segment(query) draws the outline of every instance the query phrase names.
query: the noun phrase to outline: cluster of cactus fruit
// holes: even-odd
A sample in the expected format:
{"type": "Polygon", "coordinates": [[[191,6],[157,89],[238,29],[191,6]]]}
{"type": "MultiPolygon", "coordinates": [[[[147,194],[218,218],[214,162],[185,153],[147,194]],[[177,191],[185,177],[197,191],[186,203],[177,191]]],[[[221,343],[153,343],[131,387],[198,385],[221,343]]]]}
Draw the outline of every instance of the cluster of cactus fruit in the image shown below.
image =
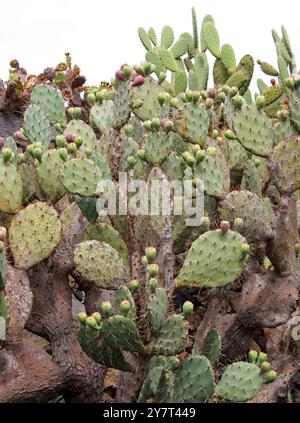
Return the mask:
{"type": "MultiPolygon", "coordinates": [[[[199,36],[196,13],[192,10],[193,32],[183,33],[175,43],[172,27],[164,26],[159,44],[154,28],[138,30],[139,37],[147,51],[145,61],[134,66],[122,65],[110,82],[93,87],[82,87],[84,81],[67,53],[66,61],[34,83],[25,81],[22,68],[13,62],[10,77],[14,83],[16,99],[26,92],[26,108],[21,128],[0,141],[0,324],[4,323],[7,337],[1,340],[4,349],[10,342],[15,296],[11,296],[11,267],[31,280],[43,265],[51,272],[75,281],[78,290],[85,293],[86,310],[79,313],[78,340],[84,352],[95,362],[106,368],[118,369],[123,374],[140,372],[135,363],[138,356],[147,369],[135,395],[137,402],[211,402],[224,400],[238,402],[251,400],[277,378],[264,352],[249,351],[248,361],[237,361],[223,369],[220,378],[221,336],[211,321],[212,328],[201,342],[195,342],[189,322],[196,313],[192,301],[175,302],[177,298],[192,292],[209,298],[234,289],[238,296],[245,279],[266,278],[295,278],[299,269],[299,237],[295,213],[300,190],[300,78],[286,30],[282,26],[282,37],[273,31],[278,61],[278,69],[258,59],[262,72],[273,77],[269,86],[261,78],[257,82],[259,92],[252,97],[250,89],[255,63],[251,55],[246,55],[237,63],[233,48],[228,44],[222,45],[213,19],[210,15],[204,17],[199,36]],[[120,174],[126,173],[129,181],[141,180],[149,187],[156,180],[169,184],[173,181],[192,181],[188,199],[194,202],[200,184],[204,190],[204,213],[198,226],[186,226],[186,214],[168,216],[136,213],[133,207],[127,213],[103,214],[107,198],[100,186],[102,180],[121,185],[120,174]],[[209,70],[207,51],[215,57],[213,69],[214,88],[208,88],[209,70]]],[[[276,328],[276,324],[264,324],[257,320],[243,292],[236,319],[248,329],[276,328]]],[[[276,306],[274,313],[280,315],[278,326],[290,319],[299,299],[290,295],[287,315],[276,306]]],[[[18,305],[24,327],[30,312],[27,301],[18,305]]],[[[171,207],[187,199],[173,195],[171,207]]],[[[245,344],[244,360],[250,347],[250,338],[245,344]]],[[[52,330],[46,335],[56,340],[52,330]]],[[[126,209],[132,198],[129,194],[126,209]]]]}

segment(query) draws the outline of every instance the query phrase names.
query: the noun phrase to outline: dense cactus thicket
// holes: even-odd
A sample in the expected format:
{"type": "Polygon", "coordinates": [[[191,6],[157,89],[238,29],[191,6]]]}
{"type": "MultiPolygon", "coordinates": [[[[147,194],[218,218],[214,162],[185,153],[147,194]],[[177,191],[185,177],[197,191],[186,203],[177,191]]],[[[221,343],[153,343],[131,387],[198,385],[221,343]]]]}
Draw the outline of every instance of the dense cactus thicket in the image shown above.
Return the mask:
{"type": "Polygon", "coordinates": [[[222,44],[212,16],[205,16],[198,30],[196,12],[192,10],[192,31],[181,34],[176,40],[171,26],[164,26],[159,38],[154,29],[139,28],[138,35],[146,51],[144,62],[133,66],[122,64],[110,82],[90,87],[69,55],[55,68],[48,68],[40,75],[29,75],[15,59],[11,63],[9,80],[0,86],[0,402],[154,402],[158,403],[251,402],[300,402],[300,247],[299,238],[300,150],[300,78],[286,30],[272,31],[278,62],[274,66],[247,54],[238,61],[230,44],[222,44]],[[169,206],[169,213],[142,213],[154,199],[153,191],[169,206]],[[257,81],[257,93],[249,91],[256,62],[266,77],[257,81]],[[136,191],[124,189],[124,178],[129,185],[138,180],[142,188],[137,199],[136,191]],[[209,63],[213,61],[213,87],[209,88],[209,63]],[[174,181],[185,187],[184,191],[172,190],[174,181]],[[112,199],[118,199],[116,208],[110,207],[112,199]],[[180,204],[182,213],[174,213],[180,204]]]}

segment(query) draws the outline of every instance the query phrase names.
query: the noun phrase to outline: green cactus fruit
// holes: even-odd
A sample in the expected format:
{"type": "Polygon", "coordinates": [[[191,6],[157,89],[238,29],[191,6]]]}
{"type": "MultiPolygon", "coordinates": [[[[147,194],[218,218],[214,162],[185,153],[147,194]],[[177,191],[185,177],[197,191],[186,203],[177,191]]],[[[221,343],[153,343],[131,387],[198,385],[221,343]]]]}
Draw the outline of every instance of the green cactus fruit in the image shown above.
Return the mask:
{"type": "Polygon", "coordinates": [[[125,243],[116,229],[109,225],[105,223],[98,223],[92,224],[87,228],[87,233],[86,235],[88,240],[94,240],[107,243],[116,250],[122,258],[125,265],[128,270],[130,269],[130,265],[129,252],[127,247],[125,243]]]}
{"type": "Polygon", "coordinates": [[[277,373],[274,371],[272,370],[268,372],[264,380],[264,383],[270,383],[274,381],[277,377],[277,373]]]}
{"type": "Polygon", "coordinates": [[[35,86],[31,94],[30,98],[32,103],[40,107],[46,114],[50,122],[53,124],[59,123],[60,125],[65,126],[67,122],[65,113],[65,109],[64,100],[59,90],[54,88],[49,85],[44,84],[40,84],[35,86]]]}
{"type": "Polygon", "coordinates": [[[51,130],[50,123],[43,109],[36,105],[30,105],[26,110],[24,117],[24,123],[23,125],[24,133],[30,144],[31,143],[40,142],[44,150],[48,149],[51,139],[51,130]]]}
{"type": "Polygon", "coordinates": [[[135,279],[133,280],[131,280],[129,285],[130,287],[130,289],[133,293],[137,291],[139,287],[139,281],[135,279]]]}
{"type": "Polygon", "coordinates": [[[273,140],[272,123],[263,111],[258,111],[255,105],[244,105],[241,110],[237,112],[234,121],[235,132],[238,140],[244,148],[259,156],[265,157],[269,155],[272,150],[273,144],[273,140]]]}
{"type": "Polygon", "coordinates": [[[189,301],[185,301],[182,308],[183,314],[185,319],[187,319],[192,315],[194,307],[193,303],[189,301]]]}
{"type": "Polygon", "coordinates": [[[256,361],[258,355],[257,351],[253,350],[250,350],[248,354],[248,358],[250,363],[254,363],[255,365],[256,361]]]}
{"type": "Polygon", "coordinates": [[[154,277],[157,276],[157,275],[159,271],[159,266],[156,264],[149,264],[147,267],[147,272],[149,273],[150,277],[154,277]]]}
{"type": "Polygon", "coordinates": [[[177,369],[174,384],[174,394],[172,403],[204,403],[209,402],[210,397],[214,394],[214,374],[210,363],[206,357],[197,355],[195,355],[182,362],[181,366],[177,369]]]}
{"type": "Polygon", "coordinates": [[[78,321],[79,319],[80,323],[85,324],[85,322],[87,318],[87,314],[84,312],[80,312],[78,315],[78,321]]]}
{"type": "Polygon", "coordinates": [[[102,337],[103,341],[110,347],[114,349],[120,349],[125,351],[134,352],[138,352],[143,353],[145,349],[143,345],[139,336],[137,328],[135,323],[127,317],[119,315],[114,315],[103,321],[101,329],[102,337]]]}
{"type": "Polygon", "coordinates": [[[13,257],[15,267],[22,269],[28,269],[50,256],[61,240],[61,222],[55,209],[42,202],[38,202],[28,206],[15,215],[11,223],[9,230],[9,244],[13,257]]]}
{"type": "Polygon", "coordinates": [[[157,334],[161,328],[163,322],[166,318],[167,313],[168,309],[168,296],[164,288],[156,288],[154,294],[150,295],[149,302],[149,310],[151,327],[153,334],[157,334]]]}
{"type": "Polygon", "coordinates": [[[77,245],[74,251],[74,256],[75,268],[79,275],[86,281],[98,287],[109,289],[117,288],[126,280],[126,270],[122,259],[116,250],[106,243],[93,240],[94,241],[85,241],[77,245]]]}
{"type": "Polygon", "coordinates": [[[214,230],[205,233],[198,238],[191,246],[183,265],[175,281],[177,287],[196,288],[204,287],[209,288],[224,286],[236,280],[245,267],[247,260],[247,256],[243,256],[241,253],[242,246],[245,244],[245,240],[239,233],[229,230],[223,235],[221,230],[214,230]]]}
{"type": "Polygon", "coordinates": [[[244,402],[253,398],[258,394],[262,386],[262,380],[260,376],[260,369],[255,364],[242,362],[236,362],[227,367],[215,389],[215,394],[219,397],[232,402],[244,402]]]}
{"type": "Polygon", "coordinates": [[[158,334],[156,338],[152,340],[148,347],[149,352],[153,355],[175,355],[180,353],[184,347],[188,331],[187,323],[182,316],[174,314],[162,321],[161,327],[158,334]]]}
{"type": "Polygon", "coordinates": [[[127,300],[123,300],[120,304],[120,310],[122,315],[126,317],[127,317],[129,312],[130,312],[131,305],[129,301],[127,300]]]}
{"type": "Polygon", "coordinates": [[[155,293],[158,286],[158,282],[157,278],[150,278],[150,279],[148,284],[151,292],[154,293],[155,293]]]}
{"type": "Polygon", "coordinates": [[[61,152],[57,150],[53,149],[47,151],[43,154],[41,163],[37,167],[37,172],[38,180],[41,190],[50,201],[55,202],[59,200],[64,195],[66,191],[64,187],[61,182],[60,172],[63,166],[64,162],[61,157],[61,152]]]}
{"type": "Polygon", "coordinates": [[[127,301],[129,304],[129,308],[127,312],[126,316],[131,319],[136,319],[136,308],[134,299],[130,290],[126,285],[120,287],[117,291],[117,293],[116,297],[120,312],[122,313],[119,314],[123,314],[121,311],[122,311],[121,304],[122,302],[127,301]]]}
{"type": "Polygon", "coordinates": [[[10,163],[0,163],[0,211],[4,213],[14,214],[21,208],[22,204],[23,187],[22,180],[21,176],[14,165],[10,163]]]}
{"type": "Polygon", "coordinates": [[[95,195],[97,190],[97,186],[103,177],[99,168],[92,160],[88,159],[73,159],[64,163],[64,164],[61,170],[62,183],[64,186],[70,193],[77,194],[84,197],[90,197],[95,195]]]}
{"type": "Polygon", "coordinates": [[[149,263],[153,263],[156,257],[156,255],[157,253],[155,248],[153,247],[147,247],[145,251],[145,254],[147,258],[148,262],[149,263]]]}
{"type": "Polygon", "coordinates": [[[213,22],[209,21],[206,21],[203,25],[202,29],[205,42],[205,43],[211,54],[217,58],[220,58],[221,54],[220,51],[220,41],[218,33],[215,26],[213,22]]]}
{"type": "Polygon", "coordinates": [[[109,301],[105,301],[103,302],[102,302],[101,306],[101,310],[103,314],[105,317],[109,317],[111,315],[112,311],[112,305],[109,301]]]}

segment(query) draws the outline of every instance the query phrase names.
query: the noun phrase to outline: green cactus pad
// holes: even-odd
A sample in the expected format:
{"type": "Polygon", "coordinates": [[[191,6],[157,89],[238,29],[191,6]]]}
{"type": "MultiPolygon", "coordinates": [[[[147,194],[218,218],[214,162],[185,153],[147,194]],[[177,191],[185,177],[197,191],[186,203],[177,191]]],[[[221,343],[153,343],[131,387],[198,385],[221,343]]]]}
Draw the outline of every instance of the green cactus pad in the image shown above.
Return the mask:
{"type": "Polygon", "coordinates": [[[205,42],[205,43],[207,47],[211,53],[213,55],[217,58],[220,58],[220,41],[218,33],[213,22],[209,21],[206,21],[202,29],[205,42]]]}
{"type": "Polygon", "coordinates": [[[93,224],[88,226],[87,233],[87,240],[95,240],[109,244],[113,248],[117,251],[122,258],[127,269],[129,270],[130,266],[129,252],[127,247],[125,243],[121,237],[118,231],[111,226],[105,223],[99,223],[93,224]]]}
{"type": "Polygon", "coordinates": [[[240,95],[244,95],[248,89],[251,82],[254,70],[254,62],[252,56],[246,54],[240,61],[235,71],[226,83],[230,87],[234,86],[238,88],[240,95]]]}
{"type": "Polygon", "coordinates": [[[111,100],[106,100],[101,104],[97,103],[91,108],[90,113],[89,122],[91,126],[97,129],[102,133],[111,127],[114,121],[114,102],[111,100]]]}
{"type": "Polygon", "coordinates": [[[203,353],[205,357],[207,357],[213,367],[217,365],[221,355],[221,338],[220,333],[216,330],[214,329],[209,331],[205,339],[203,349],[203,353]]]}
{"type": "Polygon", "coordinates": [[[3,163],[0,159],[0,211],[5,213],[14,214],[20,209],[22,205],[22,201],[23,187],[21,176],[14,165],[10,163],[3,163]]]}
{"type": "Polygon", "coordinates": [[[167,50],[163,49],[162,48],[159,52],[159,54],[161,61],[165,68],[173,72],[176,72],[177,70],[177,64],[175,59],[171,52],[167,50]]]}
{"type": "Polygon", "coordinates": [[[275,176],[281,191],[289,190],[296,191],[300,186],[300,137],[294,136],[285,140],[284,140],[275,147],[273,155],[273,160],[279,167],[277,171],[275,176]]]}
{"type": "Polygon", "coordinates": [[[38,182],[36,166],[37,165],[33,162],[29,162],[27,163],[22,163],[19,167],[19,172],[22,180],[23,190],[23,202],[25,203],[29,202],[29,200],[35,196],[38,198],[41,198],[40,192],[40,188],[38,182]]]}
{"type": "Polygon", "coordinates": [[[260,376],[260,368],[254,364],[243,362],[236,362],[227,367],[215,389],[215,394],[223,399],[234,402],[244,402],[253,398],[258,394],[262,386],[262,380],[260,376]]]}
{"type": "Polygon", "coordinates": [[[64,135],[70,134],[74,134],[76,138],[80,137],[83,141],[83,143],[81,147],[80,146],[80,150],[84,151],[86,149],[94,149],[95,146],[97,142],[96,136],[92,128],[84,122],[83,121],[78,119],[74,119],[69,122],[64,132],[64,135]]]}
{"type": "Polygon", "coordinates": [[[24,122],[23,127],[25,135],[29,142],[30,143],[40,142],[42,144],[42,148],[45,150],[47,149],[50,143],[51,139],[51,130],[50,123],[45,113],[39,106],[35,105],[30,105],[26,110],[24,117],[24,122]]]}
{"type": "Polygon", "coordinates": [[[162,165],[162,169],[167,176],[169,180],[169,181],[176,180],[181,180],[183,176],[183,165],[182,161],[178,156],[178,155],[173,152],[172,152],[163,163],[162,165]]]}
{"type": "Polygon", "coordinates": [[[65,112],[64,100],[60,92],[54,88],[48,85],[44,84],[40,84],[35,86],[33,90],[30,98],[32,103],[40,107],[46,114],[49,120],[52,124],[59,123],[64,126],[67,122],[65,112]]]}
{"type": "Polygon", "coordinates": [[[132,94],[131,83],[132,82],[128,81],[121,82],[116,90],[114,100],[114,110],[113,127],[118,129],[122,127],[128,120],[130,116],[131,111],[132,99],[132,94]]]}
{"type": "Polygon", "coordinates": [[[183,316],[174,314],[169,317],[163,321],[157,338],[152,341],[149,345],[148,348],[152,355],[173,355],[177,354],[181,352],[184,346],[188,332],[187,326],[187,322],[184,320],[183,316]]]}
{"type": "Polygon", "coordinates": [[[266,75],[273,76],[278,76],[279,74],[277,70],[270,64],[266,62],[261,62],[260,65],[261,69],[266,75]]]}
{"type": "Polygon", "coordinates": [[[243,191],[247,190],[252,192],[256,194],[260,197],[262,196],[262,184],[259,172],[253,160],[247,160],[246,165],[243,173],[243,177],[241,182],[240,189],[243,191]]]}
{"type": "Polygon", "coordinates": [[[224,286],[236,280],[243,271],[245,267],[248,257],[241,253],[242,247],[246,242],[245,238],[236,232],[229,230],[224,234],[219,230],[214,230],[205,233],[198,238],[192,245],[176,280],[176,287],[197,288],[203,287],[210,288],[224,286]]]}
{"type": "Polygon", "coordinates": [[[10,164],[11,163],[15,165],[17,164],[18,154],[18,147],[15,141],[12,137],[7,137],[4,144],[3,149],[7,148],[11,149],[14,155],[10,160],[10,164]]]}
{"type": "Polygon", "coordinates": [[[295,128],[293,126],[289,118],[288,118],[284,121],[279,121],[273,125],[274,143],[276,145],[278,145],[281,141],[286,139],[296,134],[295,128]]]}
{"type": "Polygon", "coordinates": [[[248,191],[232,191],[227,196],[219,205],[220,219],[227,220],[233,225],[235,219],[240,217],[243,221],[243,227],[241,231],[247,238],[249,242],[262,239],[265,233],[267,233],[271,228],[271,219],[264,203],[255,193],[248,191]]]}
{"type": "Polygon", "coordinates": [[[134,352],[144,352],[145,348],[142,343],[140,338],[138,332],[136,325],[132,320],[124,316],[118,315],[110,317],[103,322],[101,329],[103,340],[107,345],[114,349],[117,348],[125,351],[134,352]]]}
{"type": "Polygon", "coordinates": [[[151,326],[153,333],[158,333],[164,320],[165,320],[168,308],[168,296],[164,288],[157,288],[155,293],[150,296],[149,302],[149,306],[151,326]]]}
{"type": "Polygon", "coordinates": [[[230,69],[234,69],[236,66],[236,59],[234,51],[231,45],[229,44],[225,44],[222,46],[221,53],[221,59],[224,65],[228,70],[230,69]]]}
{"type": "Polygon", "coordinates": [[[15,267],[22,269],[27,269],[39,263],[50,256],[61,240],[61,222],[55,209],[42,202],[38,202],[28,206],[22,210],[13,218],[9,231],[9,244],[13,257],[15,267]]]}
{"type": "Polygon", "coordinates": [[[100,288],[112,289],[117,288],[126,280],[126,270],[122,259],[116,250],[106,243],[93,240],[91,241],[85,241],[77,245],[76,249],[74,251],[74,260],[76,270],[84,280],[91,283],[100,288]]]}
{"type": "Polygon", "coordinates": [[[5,286],[6,280],[5,282],[6,276],[6,258],[5,251],[1,251],[3,252],[0,252],[0,290],[2,290],[5,286]]]}
{"type": "Polygon", "coordinates": [[[63,167],[61,171],[62,184],[70,193],[77,194],[84,197],[90,197],[95,195],[97,190],[97,185],[102,178],[101,172],[99,168],[92,160],[88,159],[73,159],[66,162],[63,167]]]}
{"type": "Polygon", "coordinates": [[[170,154],[172,147],[172,140],[170,135],[161,131],[156,132],[149,132],[146,140],[145,147],[146,156],[149,161],[155,165],[160,164],[170,154]]]}
{"type": "Polygon", "coordinates": [[[244,105],[240,111],[236,115],[234,122],[234,126],[237,138],[244,148],[259,156],[266,157],[272,151],[273,143],[272,123],[263,111],[257,109],[255,105],[244,105]]]}
{"type": "Polygon", "coordinates": [[[37,166],[37,172],[38,180],[41,190],[50,201],[55,202],[59,200],[64,195],[66,191],[64,187],[61,182],[61,178],[60,173],[64,163],[60,156],[59,151],[52,149],[54,150],[49,150],[43,154],[42,158],[42,162],[37,166]]]}
{"type": "Polygon", "coordinates": [[[203,356],[195,355],[183,361],[176,373],[174,384],[174,388],[173,403],[207,403],[214,392],[214,373],[208,359],[203,356]]]}
{"type": "Polygon", "coordinates": [[[157,99],[158,95],[165,90],[158,83],[158,82],[150,78],[146,78],[144,84],[139,87],[135,87],[133,90],[133,101],[142,100],[144,104],[138,108],[133,110],[136,116],[142,120],[148,120],[159,116],[161,107],[157,99]]]}
{"type": "Polygon", "coordinates": [[[170,51],[174,57],[175,59],[179,58],[185,54],[188,50],[189,47],[188,42],[186,38],[180,38],[179,40],[175,42],[170,51]]]}
{"type": "Polygon", "coordinates": [[[156,33],[154,29],[154,28],[151,27],[149,28],[147,33],[153,45],[156,46],[158,43],[156,33]]]}
{"type": "Polygon", "coordinates": [[[157,391],[161,377],[162,371],[163,373],[164,367],[162,366],[156,366],[152,368],[151,367],[145,379],[139,394],[139,396],[137,400],[137,403],[144,403],[150,397],[155,395],[157,391]]]}
{"type": "Polygon", "coordinates": [[[228,163],[230,167],[231,170],[242,170],[245,166],[245,164],[248,158],[247,152],[241,145],[237,140],[229,140],[227,141],[228,149],[228,163]]]}
{"type": "Polygon", "coordinates": [[[213,73],[214,85],[217,86],[221,86],[225,84],[229,77],[227,68],[224,65],[221,59],[216,59],[214,65],[213,69],[213,73]]]}
{"type": "Polygon", "coordinates": [[[161,39],[161,47],[165,49],[167,49],[171,47],[174,41],[174,34],[173,29],[169,26],[167,25],[162,28],[161,39]]]}
{"type": "Polygon", "coordinates": [[[225,172],[216,159],[206,154],[203,160],[196,164],[194,169],[195,173],[195,176],[199,177],[203,184],[206,194],[217,198],[221,198],[227,194],[229,187],[229,168],[225,172]]]}
{"type": "Polygon", "coordinates": [[[158,52],[151,50],[153,51],[148,51],[146,54],[146,60],[154,65],[155,65],[155,72],[158,77],[159,77],[160,73],[164,73],[166,70],[163,64],[162,63],[160,56],[158,52]]]}
{"type": "Polygon", "coordinates": [[[151,42],[149,37],[145,29],[141,27],[138,29],[138,33],[140,40],[145,48],[147,49],[145,50],[151,50],[152,48],[151,42]]]}
{"type": "Polygon", "coordinates": [[[300,87],[296,89],[298,90],[293,91],[290,102],[290,108],[291,114],[290,118],[292,122],[295,126],[298,132],[300,131],[300,87]]]}
{"type": "Polygon", "coordinates": [[[98,199],[95,197],[82,197],[79,195],[74,195],[74,199],[79,208],[86,218],[90,223],[95,223],[98,217],[99,213],[98,209],[97,208],[97,203],[98,199]]]}
{"type": "Polygon", "coordinates": [[[183,119],[181,123],[181,132],[184,137],[189,139],[192,143],[199,144],[202,146],[204,145],[208,132],[209,124],[209,119],[208,114],[206,110],[202,105],[190,103],[188,103],[183,106],[182,112],[183,114],[183,119]]]}
{"type": "Polygon", "coordinates": [[[284,92],[284,88],[283,86],[279,84],[280,85],[275,85],[267,88],[264,92],[263,95],[265,99],[265,106],[267,106],[277,101],[282,96],[284,92]]]}

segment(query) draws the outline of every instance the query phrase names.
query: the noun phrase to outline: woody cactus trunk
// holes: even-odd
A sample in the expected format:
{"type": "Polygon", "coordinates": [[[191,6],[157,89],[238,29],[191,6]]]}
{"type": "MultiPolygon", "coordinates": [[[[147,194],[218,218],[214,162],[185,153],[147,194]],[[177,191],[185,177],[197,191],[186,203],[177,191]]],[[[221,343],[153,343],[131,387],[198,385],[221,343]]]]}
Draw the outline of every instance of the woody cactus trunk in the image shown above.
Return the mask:
{"type": "Polygon", "coordinates": [[[194,8],[192,14],[192,33],[184,32],[176,41],[172,27],[164,26],[159,40],[154,29],[139,28],[138,35],[146,51],[145,61],[132,67],[124,63],[116,72],[113,80],[89,87],[68,53],[63,62],[37,76],[28,75],[15,59],[11,63],[10,80],[0,86],[0,150],[0,402],[45,402],[58,400],[68,402],[254,402],[300,401],[300,311],[299,307],[300,273],[299,215],[300,173],[300,80],[290,42],[283,26],[281,35],[273,31],[278,63],[276,67],[257,59],[263,73],[272,77],[270,83],[258,80],[258,93],[249,91],[256,62],[248,53],[237,62],[232,45],[222,44],[212,16],[205,16],[199,31],[194,8]],[[158,204],[167,203],[169,213],[150,213],[155,192],[158,204]],[[208,89],[209,63],[213,57],[213,87],[208,89]],[[174,181],[186,189],[174,190],[174,181]]]}

